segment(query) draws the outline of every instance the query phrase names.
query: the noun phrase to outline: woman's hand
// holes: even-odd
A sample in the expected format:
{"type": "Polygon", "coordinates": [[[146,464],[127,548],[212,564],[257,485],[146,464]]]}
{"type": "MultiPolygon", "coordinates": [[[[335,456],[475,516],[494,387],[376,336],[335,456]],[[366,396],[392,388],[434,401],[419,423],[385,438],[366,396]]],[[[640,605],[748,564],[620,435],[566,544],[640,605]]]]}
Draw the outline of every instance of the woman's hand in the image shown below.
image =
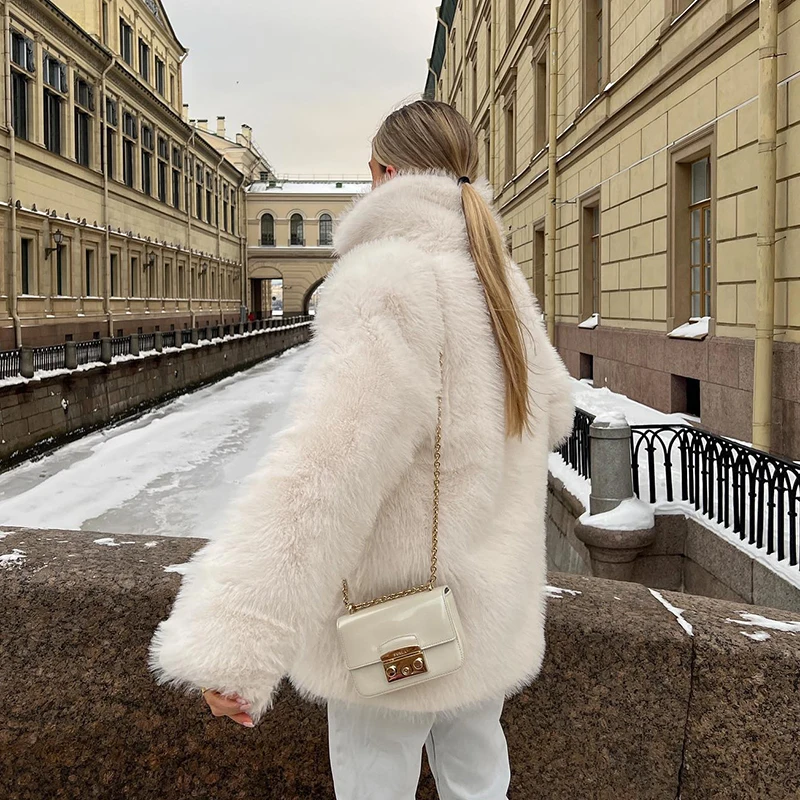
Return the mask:
{"type": "Polygon", "coordinates": [[[251,707],[251,703],[236,693],[230,697],[221,694],[213,690],[209,689],[204,692],[203,696],[211,710],[213,715],[218,717],[225,716],[229,717],[235,722],[247,727],[253,727],[254,723],[248,713],[251,707]]]}

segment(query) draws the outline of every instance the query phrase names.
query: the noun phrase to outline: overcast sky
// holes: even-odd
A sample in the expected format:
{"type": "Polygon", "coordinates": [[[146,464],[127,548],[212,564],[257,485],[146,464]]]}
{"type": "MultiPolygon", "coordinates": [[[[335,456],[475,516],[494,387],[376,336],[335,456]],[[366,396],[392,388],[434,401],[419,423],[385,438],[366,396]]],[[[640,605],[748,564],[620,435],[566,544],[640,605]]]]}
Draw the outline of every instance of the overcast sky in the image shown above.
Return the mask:
{"type": "Polygon", "coordinates": [[[213,129],[218,115],[226,115],[229,138],[244,122],[254,128],[254,136],[279,174],[368,174],[369,142],[383,116],[404,100],[415,99],[423,90],[435,29],[437,0],[226,0],[162,0],[180,41],[191,51],[184,66],[184,97],[193,119],[208,118],[213,129]]]}

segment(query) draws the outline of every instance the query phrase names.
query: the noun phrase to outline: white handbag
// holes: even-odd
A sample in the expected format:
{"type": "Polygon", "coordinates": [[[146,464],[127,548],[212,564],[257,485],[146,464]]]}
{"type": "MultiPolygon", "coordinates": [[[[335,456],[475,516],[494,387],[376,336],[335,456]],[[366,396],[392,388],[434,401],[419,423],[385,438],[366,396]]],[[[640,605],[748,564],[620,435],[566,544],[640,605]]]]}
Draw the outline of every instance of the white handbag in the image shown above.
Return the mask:
{"type": "Polygon", "coordinates": [[[357,693],[366,698],[374,697],[432,680],[457,671],[464,664],[463,633],[452,591],[447,586],[436,588],[442,424],[442,398],[440,393],[434,453],[434,490],[430,578],[425,584],[359,604],[350,603],[347,580],[343,580],[343,601],[349,612],[337,620],[338,634],[347,667],[350,671],[357,693]]]}

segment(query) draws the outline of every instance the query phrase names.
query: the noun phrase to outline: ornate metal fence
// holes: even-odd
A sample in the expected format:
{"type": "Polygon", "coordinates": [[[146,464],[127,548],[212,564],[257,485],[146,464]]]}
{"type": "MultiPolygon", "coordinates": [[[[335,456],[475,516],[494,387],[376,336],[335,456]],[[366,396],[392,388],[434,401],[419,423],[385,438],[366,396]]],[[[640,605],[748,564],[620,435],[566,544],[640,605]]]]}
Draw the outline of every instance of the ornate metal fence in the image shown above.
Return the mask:
{"type": "Polygon", "coordinates": [[[97,362],[101,361],[101,342],[98,340],[89,340],[91,341],[78,342],[76,347],[77,353],[77,361],[79,365],[97,362]]]}
{"type": "Polygon", "coordinates": [[[130,336],[126,337],[116,337],[111,340],[111,345],[112,357],[127,355],[130,353],[130,336]]]}
{"type": "Polygon", "coordinates": [[[0,378],[7,378],[19,375],[20,369],[20,354],[19,350],[8,351],[0,352],[0,378]]]}
{"type": "Polygon", "coordinates": [[[687,502],[709,519],[733,530],[742,541],[793,566],[798,565],[798,517],[800,513],[800,465],[759,451],[691,426],[632,426],[632,462],[634,491],[639,497],[652,503],[662,500],[687,502]]]}
{"type": "Polygon", "coordinates": [[[56,370],[65,368],[65,350],[64,345],[54,345],[34,349],[33,354],[34,370],[56,370]]]}
{"type": "Polygon", "coordinates": [[[139,346],[140,352],[145,352],[155,350],[155,333],[150,333],[148,334],[139,334],[139,346]]]}
{"type": "Polygon", "coordinates": [[[171,348],[176,346],[176,338],[177,332],[173,331],[168,332],[164,332],[162,338],[164,348],[170,347],[171,348]]]}

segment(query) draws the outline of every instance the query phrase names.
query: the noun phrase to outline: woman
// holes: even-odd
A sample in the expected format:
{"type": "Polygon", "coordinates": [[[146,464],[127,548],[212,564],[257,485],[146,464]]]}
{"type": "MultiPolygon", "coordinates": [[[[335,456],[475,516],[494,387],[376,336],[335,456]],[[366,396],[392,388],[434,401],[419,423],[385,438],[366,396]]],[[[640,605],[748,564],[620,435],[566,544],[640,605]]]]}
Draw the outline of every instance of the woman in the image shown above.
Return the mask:
{"type": "Polygon", "coordinates": [[[499,719],[505,698],[536,678],[544,655],[545,521],[547,456],[571,429],[573,411],[567,373],[545,334],[538,308],[521,272],[507,257],[487,182],[478,182],[478,145],[467,121],[447,104],[419,100],[388,116],[373,141],[373,191],[355,204],[338,228],[335,247],[341,257],[326,283],[303,385],[291,412],[293,417],[220,536],[194,554],[170,617],[159,626],[151,647],[151,666],[159,682],[202,693],[214,713],[251,727],[269,709],[277,683],[286,673],[303,696],[328,703],[331,761],[338,800],[409,800],[414,797],[425,742],[441,798],[468,800],[505,798],[509,780],[508,752],[499,719]],[[442,407],[437,575],[455,597],[463,629],[463,666],[450,674],[367,699],[357,692],[335,632],[345,576],[353,599],[366,600],[417,585],[430,567],[434,456],[440,394],[442,407]]]}

